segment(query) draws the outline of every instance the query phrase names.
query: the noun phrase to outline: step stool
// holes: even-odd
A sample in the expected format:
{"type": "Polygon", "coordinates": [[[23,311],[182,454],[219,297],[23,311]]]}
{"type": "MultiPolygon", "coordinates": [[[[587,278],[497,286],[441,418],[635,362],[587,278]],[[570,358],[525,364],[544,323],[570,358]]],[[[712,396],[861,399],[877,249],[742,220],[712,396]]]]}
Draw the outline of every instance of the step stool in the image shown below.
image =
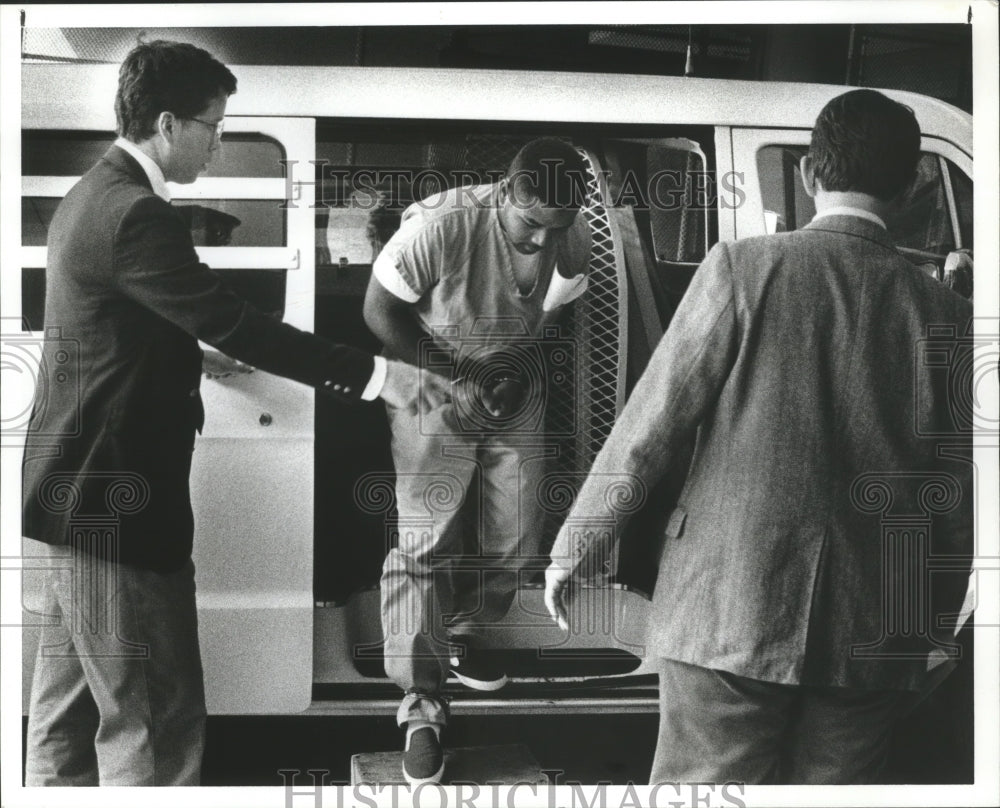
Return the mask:
{"type": "MultiPolygon", "coordinates": [[[[448,785],[462,783],[512,785],[524,783],[531,784],[547,784],[548,780],[530,750],[521,744],[444,749],[445,766],[441,784],[448,785]]],[[[351,759],[351,785],[405,784],[402,772],[402,751],[355,754],[351,759]]]]}

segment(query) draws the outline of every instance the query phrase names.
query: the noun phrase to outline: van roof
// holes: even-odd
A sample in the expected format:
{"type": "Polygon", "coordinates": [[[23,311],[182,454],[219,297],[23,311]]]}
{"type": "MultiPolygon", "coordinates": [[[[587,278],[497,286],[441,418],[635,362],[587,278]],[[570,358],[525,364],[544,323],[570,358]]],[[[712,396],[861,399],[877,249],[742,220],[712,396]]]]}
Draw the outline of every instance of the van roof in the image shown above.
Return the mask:
{"type": "MultiPolygon", "coordinates": [[[[609,122],[647,124],[693,124],[793,128],[811,128],[820,109],[829,99],[852,88],[838,85],[619,74],[392,67],[233,66],[240,87],[229,103],[228,114],[321,117],[574,122],[609,122]]],[[[54,122],[72,118],[75,126],[114,129],[113,99],[117,81],[117,65],[24,64],[22,68],[23,127],[66,125],[54,122]]],[[[910,92],[882,90],[913,109],[925,134],[944,138],[971,152],[972,116],[940,100],[910,92]]]]}

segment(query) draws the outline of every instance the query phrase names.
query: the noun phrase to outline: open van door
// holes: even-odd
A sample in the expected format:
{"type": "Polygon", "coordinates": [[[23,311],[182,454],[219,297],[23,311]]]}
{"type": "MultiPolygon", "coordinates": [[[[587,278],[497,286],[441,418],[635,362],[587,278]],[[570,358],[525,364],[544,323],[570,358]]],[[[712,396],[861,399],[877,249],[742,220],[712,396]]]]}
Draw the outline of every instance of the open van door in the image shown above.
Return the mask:
{"type": "MultiPolygon", "coordinates": [[[[955,143],[942,137],[925,135],[921,142],[922,155],[914,185],[896,203],[886,223],[897,246],[909,259],[939,280],[943,280],[944,267],[948,254],[956,250],[971,251],[973,246],[972,221],[972,157],[955,143]]],[[[805,129],[768,129],[732,128],[731,135],[733,164],[756,182],[746,184],[742,203],[735,211],[735,238],[799,229],[808,223],[815,213],[814,202],[804,193],[798,163],[808,149],[811,132],[805,129]]]]}
{"type": "MultiPolygon", "coordinates": [[[[197,600],[208,712],[213,713],[287,713],[303,711],[311,701],[313,621],[313,498],[314,390],[258,370],[201,381],[206,413],[205,429],[196,443],[191,480],[195,525],[194,560],[197,571],[197,600]]],[[[301,329],[312,330],[314,307],[314,183],[315,123],[313,119],[227,117],[221,150],[206,175],[190,185],[172,185],[173,204],[190,218],[198,256],[259,307],[301,329]]],[[[4,292],[18,299],[25,344],[42,335],[47,228],[59,201],[114,141],[114,119],[109,110],[93,110],[86,118],[67,116],[45,99],[66,97],[81,73],[63,65],[36,68],[39,88],[24,102],[22,156],[22,242],[20,271],[4,292]]],[[[42,616],[35,605],[41,582],[26,559],[23,575],[25,705],[42,616]]],[[[113,87],[114,71],[103,76],[113,87]]]]}

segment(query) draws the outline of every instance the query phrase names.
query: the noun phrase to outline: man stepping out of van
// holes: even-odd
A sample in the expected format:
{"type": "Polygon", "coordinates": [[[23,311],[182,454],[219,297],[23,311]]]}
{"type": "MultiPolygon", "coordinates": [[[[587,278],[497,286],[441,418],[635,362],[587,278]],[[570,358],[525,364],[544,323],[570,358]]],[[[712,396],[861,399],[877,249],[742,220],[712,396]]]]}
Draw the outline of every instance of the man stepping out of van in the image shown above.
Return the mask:
{"type": "Polygon", "coordinates": [[[543,138],[524,145],[499,183],[451,189],[412,204],[404,213],[400,227],[376,259],[364,306],[366,323],[385,346],[385,355],[438,370],[452,381],[453,402],[427,415],[414,415],[389,404],[400,538],[385,560],[381,587],[386,672],[405,692],[396,720],[407,729],[402,773],[410,784],[439,781],[444,767],[440,738],[448,713],[440,692],[450,670],[461,683],[483,692],[501,688],[508,679],[484,651],[484,630],[502,618],[511,606],[522,570],[538,555],[542,521],[536,489],[546,464],[540,401],[544,398],[544,338],[563,306],[584,292],[590,256],[590,231],[579,211],[585,195],[585,163],[575,148],[562,140],[543,138]]]}
{"type": "Polygon", "coordinates": [[[208,53],[189,44],[157,41],[135,47],[121,65],[115,107],[120,137],[60,203],[49,229],[44,323],[47,335],[23,464],[24,530],[30,554],[52,559],[44,580],[43,628],[32,682],[27,735],[26,785],[198,785],[200,776],[206,709],[199,648],[192,552],[194,529],[188,481],[196,435],[205,420],[198,387],[203,365],[199,339],[250,365],[310,385],[348,403],[380,397],[397,408],[438,406],[451,392],[434,374],[421,381],[417,368],[302,332],[253,308],[197,258],[188,224],[170,203],[167,183],[193,184],[219,148],[228,97],[236,91],[236,77],[208,53]],[[79,379],[66,379],[69,364],[79,367],[79,379]],[[108,510],[122,512],[109,529],[108,510]]]}

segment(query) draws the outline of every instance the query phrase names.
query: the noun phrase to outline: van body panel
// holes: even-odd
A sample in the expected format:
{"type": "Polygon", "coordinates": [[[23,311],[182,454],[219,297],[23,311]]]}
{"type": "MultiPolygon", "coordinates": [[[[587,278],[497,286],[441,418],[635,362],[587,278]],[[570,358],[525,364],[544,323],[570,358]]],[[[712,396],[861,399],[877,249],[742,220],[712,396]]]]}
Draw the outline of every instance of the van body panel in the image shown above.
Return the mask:
{"type": "MultiPolygon", "coordinates": [[[[441,120],[495,120],[571,122],[596,119],[621,123],[665,123],[810,129],[823,105],[847,88],[833,85],[633,75],[423,68],[321,67],[233,65],[240,86],[227,108],[234,115],[384,118],[390,117],[441,120]]],[[[60,117],[76,119],[76,127],[97,128],[114,126],[111,100],[116,92],[117,66],[40,65],[25,65],[22,74],[25,127],[38,115],[49,121],[60,117]]],[[[886,90],[882,91],[913,108],[922,129],[971,152],[971,116],[945,102],[910,92],[886,90]]]]}
{"type": "MultiPolygon", "coordinates": [[[[201,258],[219,272],[263,271],[281,279],[281,317],[299,328],[318,331],[317,293],[358,308],[370,268],[329,258],[320,285],[316,248],[329,237],[325,205],[317,205],[317,130],[383,132],[390,147],[413,146],[405,137],[392,141],[393,125],[460,132],[466,121],[477,137],[498,121],[506,134],[533,136],[542,130],[598,132],[586,146],[592,165],[607,170],[616,149],[654,147],[687,139],[705,174],[714,175],[714,200],[696,232],[704,244],[765,233],[778,220],[762,176],[761,149],[773,146],[788,150],[786,164],[807,142],[819,108],[847,87],[669,77],[548,72],[236,65],[239,90],[229,101],[225,135],[266,136],[282,147],[289,177],[203,177],[190,186],[172,186],[179,203],[237,199],[266,201],[283,210],[281,243],[264,246],[197,246],[201,258]],[[618,136],[615,125],[634,127],[618,136]]],[[[325,495],[317,484],[317,413],[315,391],[258,371],[201,382],[207,420],[195,452],[191,481],[196,523],[195,557],[201,641],[209,712],[226,714],[385,711],[397,701],[389,682],[378,675],[380,634],[378,590],[362,584],[345,599],[316,603],[317,543],[315,513],[325,495]],[[365,694],[374,686],[380,695],[341,698],[336,707],[317,707],[315,689],[330,685],[365,694]]],[[[511,614],[489,634],[492,646],[501,651],[540,653],[536,672],[514,680],[526,686],[621,680],[620,692],[608,685],[602,700],[621,696],[623,709],[656,709],[655,700],[630,690],[632,678],[656,672],[642,644],[651,593],[621,579],[606,587],[585,587],[579,593],[574,634],[563,637],[546,615],[537,581],[524,584],[511,614]],[[609,650],[633,655],[638,663],[626,672],[552,676],[543,656],[587,658],[598,671],[609,650]]],[[[622,207],[606,220],[608,277],[615,278],[618,338],[616,406],[624,404],[633,361],[629,333],[651,340],[669,324],[668,314],[652,324],[648,298],[630,308],[639,272],[664,281],[678,297],[698,262],[682,257],[661,260],[651,222],[622,207]],[[632,252],[624,251],[621,212],[628,213],[632,252]]],[[[21,126],[23,130],[113,132],[117,65],[23,64],[21,126]]],[[[892,90],[884,92],[914,108],[924,134],[923,148],[972,178],[972,116],[932,98],[892,90]]],[[[25,176],[22,196],[59,199],[73,182],[73,177],[25,176]]],[[[601,699],[576,698],[569,689],[564,698],[542,698],[551,708],[584,712],[601,699]]],[[[24,692],[26,705],[38,628],[24,629],[24,692]]],[[[23,573],[25,626],[38,626],[31,573],[23,573]]],[[[22,245],[22,267],[44,267],[45,247],[22,245]]],[[[22,273],[4,271],[4,294],[21,299],[22,273]]],[[[387,148],[386,166],[394,167],[402,148],[387,148]]],[[[605,174],[595,179],[603,200],[610,197],[605,174]]],[[[346,450],[340,464],[369,461],[346,450]]],[[[954,200],[949,198],[951,229],[959,230],[954,200]]],[[[656,559],[639,561],[655,579],[656,559]]],[[[484,701],[468,711],[497,709],[495,702],[484,701]]],[[[637,164],[652,172],[653,158],[637,157],[637,164]]],[[[663,527],[644,527],[643,541],[663,527]]],[[[529,698],[517,710],[538,711],[529,698]]],[[[660,238],[674,224],[660,222],[660,238]]]]}

